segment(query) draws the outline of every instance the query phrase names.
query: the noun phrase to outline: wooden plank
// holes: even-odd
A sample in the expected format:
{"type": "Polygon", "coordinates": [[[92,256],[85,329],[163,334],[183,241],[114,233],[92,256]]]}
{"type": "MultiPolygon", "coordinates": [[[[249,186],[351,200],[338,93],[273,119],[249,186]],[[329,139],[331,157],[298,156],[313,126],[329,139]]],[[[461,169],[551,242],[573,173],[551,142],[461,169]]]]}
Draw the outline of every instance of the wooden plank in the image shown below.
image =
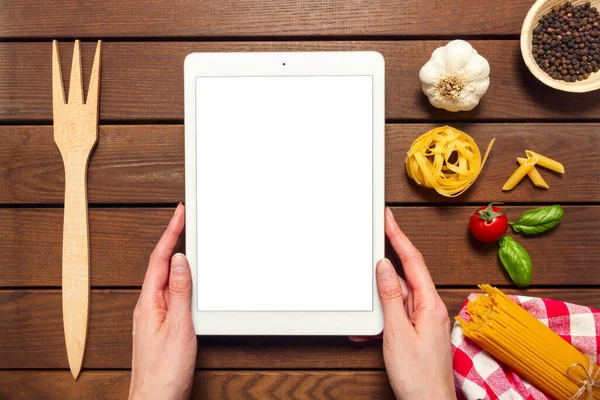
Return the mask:
{"type": "MultiPolygon", "coordinates": [[[[482,283],[503,284],[512,284],[498,257],[498,245],[494,243],[488,245],[477,242],[468,232],[468,220],[476,208],[470,207],[453,207],[419,208],[400,207],[392,209],[396,219],[407,235],[424,256],[436,285],[473,285],[482,283]]],[[[527,237],[515,234],[509,228],[508,235],[512,236],[525,247],[531,257],[533,265],[533,285],[560,285],[595,284],[600,283],[600,276],[594,277],[591,271],[600,265],[595,256],[600,245],[600,231],[597,224],[600,207],[565,207],[565,214],[559,227],[542,235],[527,237]]],[[[509,207],[510,220],[515,221],[524,212],[533,207],[509,207]]],[[[388,249],[388,254],[396,266],[400,264],[394,253],[388,249]]]]}
{"type": "MultiPolygon", "coordinates": [[[[386,130],[386,202],[391,203],[488,202],[492,200],[507,202],[600,202],[600,163],[596,162],[600,157],[600,124],[455,124],[453,125],[473,136],[483,151],[492,138],[496,138],[496,143],[486,166],[476,184],[458,199],[446,198],[431,190],[419,188],[406,175],[404,165],[406,153],[415,138],[439,124],[388,124],[386,130]],[[510,192],[502,192],[501,187],[517,166],[515,157],[524,155],[524,149],[532,149],[560,160],[566,166],[567,174],[563,176],[547,171],[541,171],[552,189],[546,190],[537,188],[527,180],[510,192]]],[[[184,134],[182,125],[106,125],[101,127],[98,145],[91,159],[88,176],[88,194],[90,203],[176,203],[184,199],[184,134]]],[[[0,133],[0,203],[17,204],[64,203],[64,173],[60,155],[53,142],[51,126],[2,126],[0,133]]]]}
{"type": "MultiPolygon", "coordinates": [[[[485,246],[473,241],[468,232],[468,220],[475,207],[398,207],[393,210],[401,226],[424,255],[436,285],[475,285],[480,283],[511,284],[497,257],[497,244],[485,246]]],[[[91,276],[92,286],[141,286],[149,256],[171,216],[173,209],[94,209],[90,210],[91,276]]],[[[0,253],[3,257],[0,261],[0,286],[60,286],[60,250],[62,223],[62,209],[0,209],[0,253]]],[[[562,223],[556,230],[534,237],[517,236],[517,240],[528,250],[533,262],[533,285],[579,285],[600,284],[600,263],[596,256],[600,241],[600,206],[570,206],[565,208],[565,215],[562,223]]],[[[531,207],[512,207],[510,211],[511,219],[516,220],[521,213],[531,207]]],[[[388,251],[388,257],[394,258],[393,252],[388,251]]]]}
{"type": "MultiPolygon", "coordinates": [[[[526,120],[561,119],[571,120],[599,118],[600,112],[600,91],[583,94],[573,94],[558,92],[539,83],[526,69],[522,61],[517,40],[475,40],[471,43],[491,64],[491,84],[488,92],[476,109],[469,112],[452,113],[433,108],[421,91],[418,73],[435,48],[445,45],[448,41],[399,41],[365,42],[355,41],[257,42],[107,42],[103,47],[103,64],[101,90],[101,120],[123,121],[128,120],[183,120],[183,62],[186,55],[192,52],[209,51],[292,51],[375,50],[382,53],[386,60],[386,117],[390,120],[422,120],[426,119],[449,120],[521,119],[526,120]]],[[[51,120],[50,73],[51,45],[47,43],[27,42],[0,42],[0,121],[47,121],[51,120]]],[[[93,45],[89,43],[82,45],[84,76],[88,75],[93,57],[93,45]]],[[[61,58],[65,66],[70,62],[71,43],[61,43],[61,58]]]]}
{"type": "MultiPolygon", "coordinates": [[[[91,284],[95,286],[124,286],[141,285],[146,269],[149,256],[169,221],[174,209],[136,209],[89,209],[91,284]]],[[[0,269],[12,277],[5,280],[0,277],[1,286],[37,286],[42,285],[61,286],[61,250],[63,209],[0,209],[0,253],[3,257],[0,263],[0,269]]]]}
{"type": "MultiPolygon", "coordinates": [[[[368,369],[383,368],[380,345],[377,341],[365,344],[354,344],[344,337],[262,337],[203,337],[199,338],[198,368],[219,369],[368,369]]],[[[63,332],[60,291],[55,290],[0,290],[0,369],[52,369],[68,367],[63,332]]],[[[89,333],[83,375],[86,369],[99,369],[130,368],[131,358],[131,347],[132,313],[139,294],[138,290],[93,290],[91,297],[91,307],[89,333]]],[[[600,308],[600,289],[531,289],[517,292],[523,295],[550,298],[600,308]]],[[[447,305],[451,316],[456,315],[469,293],[475,291],[470,289],[441,289],[440,293],[447,305]]],[[[507,291],[511,293],[518,293],[514,290],[507,291]]]]}
{"type": "Polygon", "coordinates": [[[405,168],[406,153],[415,139],[427,131],[440,125],[430,124],[388,125],[386,139],[386,201],[391,203],[464,202],[488,203],[492,201],[511,202],[600,202],[600,162],[600,124],[558,124],[451,124],[455,127],[464,131],[475,139],[482,153],[491,140],[497,138],[481,174],[475,184],[466,192],[458,198],[445,198],[433,190],[419,187],[406,175],[405,168]],[[549,190],[536,188],[528,178],[511,191],[507,192],[502,191],[502,186],[518,166],[516,157],[525,157],[525,149],[537,149],[535,151],[561,161],[566,169],[566,174],[562,175],[539,167],[539,171],[550,186],[549,190]]]}
{"type": "MultiPolygon", "coordinates": [[[[184,200],[184,138],[182,125],[140,125],[132,126],[101,126],[98,143],[91,158],[88,170],[88,199],[90,203],[177,203],[184,200]]],[[[60,154],[53,140],[52,126],[1,126],[0,134],[0,203],[20,204],[64,203],[64,168],[60,154]]]]}
{"type": "Polygon", "coordinates": [[[109,37],[178,37],[274,36],[365,36],[382,35],[386,36],[475,35],[517,35],[530,4],[516,0],[508,0],[499,4],[488,1],[473,2],[466,0],[455,0],[450,7],[444,0],[432,0],[425,6],[418,0],[383,0],[376,3],[365,0],[348,2],[343,0],[300,2],[281,1],[275,2],[263,2],[259,0],[234,0],[197,2],[186,0],[175,3],[166,0],[88,1],[83,4],[73,0],[61,1],[55,0],[42,3],[27,0],[5,4],[0,12],[0,20],[4,21],[0,29],[0,37],[6,38],[109,37]]]}
{"type": "MultiPolygon", "coordinates": [[[[197,371],[194,378],[194,388],[190,399],[210,399],[227,400],[250,399],[326,399],[330,400],[341,399],[395,399],[389,385],[387,374],[383,371],[197,371]]],[[[5,400],[16,399],[41,399],[50,400],[122,398],[127,398],[129,391],[130,371],[85,371],[76,382],[63,371],[0,371],[0,397],[5,400]]]]}

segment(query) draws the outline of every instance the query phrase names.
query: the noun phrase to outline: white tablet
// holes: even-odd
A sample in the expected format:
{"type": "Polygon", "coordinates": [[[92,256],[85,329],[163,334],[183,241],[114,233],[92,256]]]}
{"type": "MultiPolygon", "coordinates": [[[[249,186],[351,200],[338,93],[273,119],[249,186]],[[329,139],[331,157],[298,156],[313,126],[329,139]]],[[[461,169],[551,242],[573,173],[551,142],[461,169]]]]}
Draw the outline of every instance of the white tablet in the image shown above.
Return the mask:
{"type": "Polygon", "coordinates": [[[184,67],[185,125],[186,250],[193,273],[193,320],[198,335],[370,335],[382,332],[382,314],[375,283],[375,265],[384,255],[384,58],[377,52],[308,52],[304,53],[192,53],[186,58],[184,67]]]}

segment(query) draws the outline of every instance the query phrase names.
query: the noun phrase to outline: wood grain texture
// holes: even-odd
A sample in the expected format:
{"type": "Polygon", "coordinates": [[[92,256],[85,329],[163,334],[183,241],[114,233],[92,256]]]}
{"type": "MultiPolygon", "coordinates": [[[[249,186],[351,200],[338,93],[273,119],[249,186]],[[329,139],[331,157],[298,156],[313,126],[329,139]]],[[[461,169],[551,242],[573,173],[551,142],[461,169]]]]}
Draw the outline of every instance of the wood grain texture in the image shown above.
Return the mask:
{"type": "MultiPolygon", "coordinates": [[[[452,124],[471,135],[483,150],[492,138],[497,138],[491,154],[477,183],[458,199],[451,199],[438,195],[435,191],[417,187],[406,175],[404,165],[406,154],[413,140],[426,131],[440,125],[430,124],[388,124],[386,128],[386,202],[391,203],[488,202],[493,200],[507,202],[600,202],[600,165],[596,160],[600,159],[600,124],[452,124]],[[564,176],[539,168],[551,188],[547,190],[536,188],[528,179],[511,192],[502,192],[502,185],[517,167],[516,158],[525,156],[524,149],[532,149],[561,161],[566,167],[568,173],[564,176]]],[[[184,131],[182,125],[105,125],[100,128],[98,145],[93,154],[88,171],[88,195],[90,203],[176,203],[184,199],[184,131]]],[[[58,204],[63,202],[64,174],[60,155],[52,142],[51,126],[0,126],[0,204],[34,204],[47,203],[58,204]]]]}
{"type": "MultiPolygon", "coordinates": [[[[371,399],[375,400],[394,399],[385,371],[240,371],[197,371],[194,378],[194,387],[191,399],[237,400],[242,399],[302,400],[309,399],[313,400],[322,399],[371,399]]],[[[50,400],[128,398],[130,375],[129,371],[85,371],[77,382],[72,382],[64,371],[5,371],[0,373],[0,397],[5,400],[18,399],[39,399],[50,400]]]]}
{"type": "MultiPolygon", "coordinates": [[[[351,343],[346,337],[242,337],[232,336],[228,337],[200,337],[197,367],[212,369],[370,369],[383,368],[380,340],[364,344],[351,343]]],[[[62,325],[60,292],[56,290],[0,290],[0,355],[0,369],[57,368],[68,368],[62,325]]],[[[92,290],[89,335],[82,377],[86,369],[131,368],[131,347],[132,315],[139,294],[138,290],[92,290]]],[[[600,309],[600,289],[530,289],[522,291],[506,290],[510,293],[557,299],[600,309]]],[[[469,294],[475,289],[439,289],[440,295],[446,303],[451,316],[455,316],[469,294]]]]}
{"type": "MultiPolygon", "coordinates": [[[[512,284],[497,258],[497,245],[483,245],[473,240],[468,232],[468,220],[475,207],[393,207],[394,214],[408,236],[423,254],[430,269],[434,282],[439,285],[475,285],[481,283],[512,284]]],[[[92,286],[140,286],[143,280],[149,256],[173,213],[172,209],[94,209],[90,210],[91,274],[92,286]]],[[[0,209],[0,253],[3,257],[0,261],[0,286],[60,286],[60,244],[62,217],[62,209],[0,209]]],[[[600,242],[600,206],[567,206],[561,226],[547,233],[533,237],[514,236],[528,251],[533,260],[533,285],[579,285],[600,284],[600,264],[596,257],[600,242]]],[[[511,207],[510,220],[516,220],[522,212],[532,207],[511,207]]],[[[397,262],[393,253],[388,249],[388,256],[397,262]]]]}
{"type": "MultiPolygon", "coordinates": [[[[528,120],[561,119],[570,120],[597,119],[600,114],[600,92],[577,94],[558,92],[544,85],[532,76],[522,61],[517,40],[490,41],[473,39],[472,44],[478,52],[488,59],[491,66],[490,87],[479,106],[470,112],[452,113],[432,107],[421,90],[418,72],[436,47],[445,45],[448,41],[392,41],[370,42],[361,41],[251,42],[106,42],[103,48],[103,68],[100,119],[115,121],[136,120],[143,121],[183,121],[183,62],[186,55],[192,52],[210,51],[293,51],[374,50],[383,53],[386,63],[386,119],[391,120],[464,120],[509,119],[528,120]]],[[[50,86],[50,44],[33,42],[6,42],[0,45],[0,121],[49,121],[51,117],[50,86]]],[[[84,76],[93,59],[93,47],[90,43],[82,45],[84,76]]],[[[68,42],[60,46],[68,54],[68,42]]],[[[68,57],[63,57],[63,63],[69,63],[68,57]]]]}
{"type": "Polygon", "coordinates": [[[173,2],[166,0],[130,0],[126,2],[93,0],[82,3],[75,0],[62,1],[54,0],[41,3],[29,0],[7,3],[0,11],[0,37],[9,38],[107,37],[188,37],[255,36],[295,36],[342,35],[347,36],[402,35],[419,36],[442,35],[446,36],[491,34],[500,35],[517,35],[528,8],[529,3],[516,0],[507,0],[499,7],[489,1],[472,2],[467,0],[454,0],[451,13],[444,0],[432,0],[425,4],[417,0],[380,0],[376,2],[365,0],[352,1],[338,0],[302,2],[281,1],[277,2],[263,2],[259,0],[233,0],[196,2],[192,0],[173,2]]]}
{"type": "MultiPolygon", "coordinates": [[[[122,286],[141,285],[150,255],[172,216],[174,209],[89,209],[90,231],[91,284],[97,286],[122,286]]],[[[46,285],[59,286],[61,282],[61,267],[62,209],[1,209],[0,214],[0,235],[3,239],[0,243],[0,253],[2,257],[0,264],[2,286],[33,286],[46,285]]],[[[181,245],[177,251],[183,250],[181,245]]]]}
{"type": "Polygon", "coordinates": [[[458,198],[445,198],[433,190],[419,187],[406,175],[405,166],[406,153],[415,138],[440,124],[419,124],[399,125],[395,124],[387,126],[386,135],[386,203],[426,203],[431,202],[442,203],[473,202],[488,203],[492,201],[511,202],[595,202],[600,201],[599,171],[595,172],[600,165],[597,161],[600,157],[600,125],[596,124],[452,124],[452,126],[464,131],[475,139],[483,153],[491,139],[497,138],[480,176],[474,185],[458,198]],[[524,157],[526,148],[556,159],[565,165],[566,175],[561,175],[540,167],[537,168],[551,188],[547,190],[535,187],[530,180],[526,179],[510,192],[502,192],[502,186],[518,166],[516,157],[524,157]],[[580,152],[573,149],[587,149],[580,152]]]}
{"type": "MultiPolygon", "coordinates": [[[[274,51],[377,50],[386,58],[386,117],[389,123],[386,132],[386,201],[392,203],[483,203],[494,200],[523,203],[556,202],[600,203],[598,124],[582,124],[588,120],[600,121],[600,92],[579,95],[558,92],[543,85],[526,69],[517,40],[525,14],[534,1],[508,0],[498,3],[487,1],[403,0],[331,0],[266,2],[257,0],[192,1],[140,0],[4,1],[0,13],[0,53],[0,122],[52,124],[51,39],[115,38],[104,45],[100,119],[107,123],[144,124],[103,126],[89,168],[89,202],[117,204],[176,203],[183,200],[183,61],[187,53],[201,51],[274,51]],[[483,148],[493,136],[498,139],[479,181],[460,199],[448,200],[409,182],[403,169],[404,156],[413,139],[430,128],[453,120],[483,122],[456,126],[473,136],[483,148]],[[417,73],[436,48],[457,37],[470,37],[473,45],[491,64],[491,87],[476,110],[454,114],[432,108],[421,91],[417,73]],[[566,165],[565,177],[539,169],[551,188],[546,192],[525,181],[509,194],[499,190],[526,148],[554,157],[566,165]],[[537,124],[556,120],[573,121],[578,124],[537,124]]],[[[97,287],[91,294],[90,327],[84,370],[77,383],[69,375],[63,330],[60,289],[34,289],[61,285],[60,255],[62,208],[0,208],[0,399],[124,398],[128,394],[131,357],[131,319],[149,256],[174,210],[165,208],[93,208],[90,213],[91,284],[97,287]]],[[[342,337],[201,337],[197,366],[195,380],[194,399],[392,399],[385,374],[380,341],[357,345],[342,337]]],[[[554,288],[510,292],[558,299],[600,308],[600,275],[598,261],[600,206],[566,206],[565,220],[556,230],[536,238],[517,238],[529,251],[534,262],[533,283],[554,288]]],[[[472,242],[466,230],[468,217],[474,207],[410,207],[393,208],[402,227],[424,254],[437,285],[509,284],[497,259],[497,248],[472,242]]],[[[63,204],[64,174],[59,152],[52,141],[51,126],[0,126],[0,204],[63,204]]],[[[472,289],[439,289],[453,316],[472,289]]],[[[96,43],[83,43],[84,85],[91,68],[96,43]]],[[[62,43],[64,71],[70,63],[72,43],[62,43]]],[[[511,207],[511,220],[527,208],[511,207]]]]}
{"type": "MultiPolygon", "coordinates": [[[[98,143],[93,153],[88,169],[88,198],[90,203],[176,203],[184,200],[184,137],[182,125],[146,125],[132,126],[101,126],[98,143]]],[[[64,172],[60,154],[52,140],[52,126],[0,126],[0,203],[17,204],[63,203],[64,197],[64,172]]]]}
{"type": "MultiPolygon", "coordinates": [[[[497,243],[483,244],[473,239],[468,230],[468,220],[474,211],[472,207],[453,207],[419,208],[400,207],[392,209],[397,221],[407,235],[424,256],[434,281],[438,285],[473,285],[481,283],[502,284],[513,284],[499,261],[497,243]]],[[[600,282],[591,272],[598,266],[595,255],[600,242],[600,232],[597,227],[598,217],[592,215],[588,212],[596,213],[596,207],[565,207],[565,214],[560,225],[555,229],[543,234],[527,237],[515,234],[509,228],[508,235],[512,236],[529,252],[533,265],[533,285],[560,285],[595,284],[600,282]]],[[[524,212],[533,207],[509,207],[510,220],[515,221],[524,212]]],[[[387,253],[396,266],[400,264],[394,253],[388,249],[387,253]]]]}

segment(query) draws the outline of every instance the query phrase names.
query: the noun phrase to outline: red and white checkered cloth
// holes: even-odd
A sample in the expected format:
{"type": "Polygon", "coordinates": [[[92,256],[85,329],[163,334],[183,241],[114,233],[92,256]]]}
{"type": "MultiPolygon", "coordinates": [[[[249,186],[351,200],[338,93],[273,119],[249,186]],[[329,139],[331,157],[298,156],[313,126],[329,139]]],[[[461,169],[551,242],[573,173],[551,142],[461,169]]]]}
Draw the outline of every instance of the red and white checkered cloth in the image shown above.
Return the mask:
{"type": "MultiPolygon", "coordinates": [[[[458,399],[477,400],[492,400],[496,399],[505,400],[544,400],[548,399],[544,394],[494,359],[484,350],[463,335],[462,329],[459,324],[455,323],[451,336],[453,351],[453,362],[455,386],[458,399]]],[[[520,296],[509,296],[552,330],[583,353],[600,360],[600,311],[590,308],[558,301],[520,296]]],[[[461,309],[459,316],[469,321],[470,317],[466,312],[466,306],[469,300],[476,298],[477,294],[471,294],[461,309]]]]}

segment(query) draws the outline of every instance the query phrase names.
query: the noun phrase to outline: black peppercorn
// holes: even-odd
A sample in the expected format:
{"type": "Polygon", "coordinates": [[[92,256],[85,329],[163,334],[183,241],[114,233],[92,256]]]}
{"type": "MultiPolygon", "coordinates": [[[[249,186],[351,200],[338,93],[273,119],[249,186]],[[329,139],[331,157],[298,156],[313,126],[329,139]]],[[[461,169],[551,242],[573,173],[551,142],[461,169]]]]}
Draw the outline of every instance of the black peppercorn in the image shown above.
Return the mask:
{"type": "Polygon", "coordinates": [[[569,1],[562,4],[554,6],[548,13],[540,18],[537,26],[533,29],[532,42],[532,54],[537,64],[552,78],[569,82],[574,82],[588,79],[591,73],[600,71],[600,23],[598,10],[589,2],[573,6],[569,1]]]}

